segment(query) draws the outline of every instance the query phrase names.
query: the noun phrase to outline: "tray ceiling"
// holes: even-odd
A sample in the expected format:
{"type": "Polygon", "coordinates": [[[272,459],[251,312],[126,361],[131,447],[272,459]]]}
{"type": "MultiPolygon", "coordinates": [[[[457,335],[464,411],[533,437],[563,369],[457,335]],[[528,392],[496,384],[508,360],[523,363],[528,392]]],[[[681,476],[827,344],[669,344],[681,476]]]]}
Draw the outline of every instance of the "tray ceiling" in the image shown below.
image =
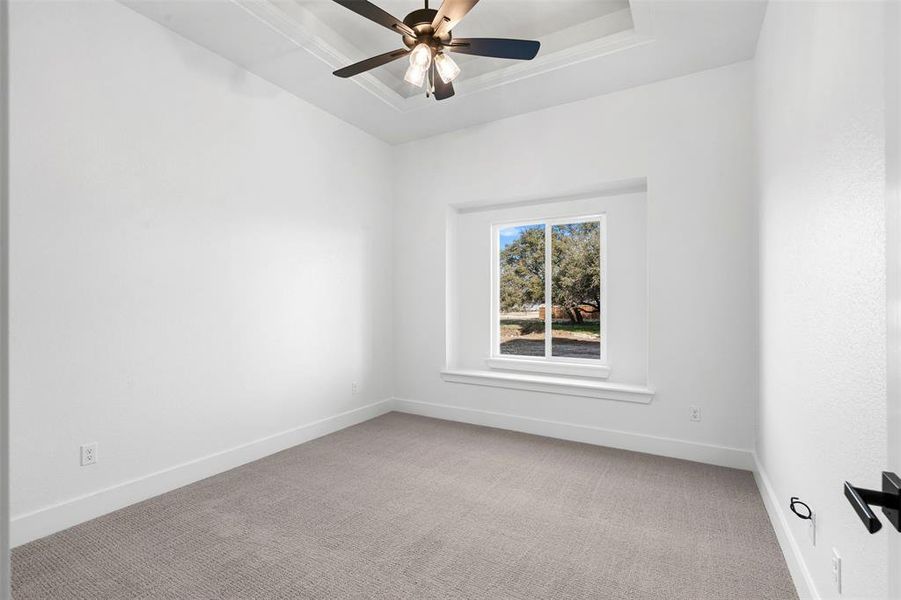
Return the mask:
{"type": "MultiPolygon", "coordinates": [[[[541,40],[543,44],[543,55],[580,45],[597,39],[601,35],[607,35],[633,29],[628,0],[564,0],[560,1],[536,0],[490,0],[480,3],[454,32],[461,37],[504,37],[541,40]]],[[[360,53],[350,58],[354,61],[400,47],[399,37],[331,1],[313,0],[290,0],[279,2],[283,9],[290,10],[287,6],[291,1],[340,34],[352,44],[360,53]]],[[[462,69],[458,83],[516,65],[512,61],[455,54],[454,59],[462,69]]],[[[372,75],[403,98],[420,95],[422,91],[402,81],[407,63],[398,61],[372,71],[372,75]]],[[[405,0],[376,1],[379,6],[401,19],[411,11],[422,7],[422,3],[405,0]]],[[[432,6],[441,0],[434,0],[432,6]]]]}
{"type": "MultiPolygon", "coordinates": [[[[404,60],[345,81],[330,75],[334,69],[401,46],[400,37],[329,0],[121,0],[124,4],[257,75],[390,143],[399,143],[650,82],[752,58],[765,9],[764,0],[482,0],[454,31],[460,37],[511,37],[540,40],[543,46],[537,58],[527,62],[454,55],[463,72],[455,84],[457,96],[438,103],[403,81],[404,60]]],[[[406,0],[375,0],[378,5],[400,18],[423,4],[406,0]]]]}

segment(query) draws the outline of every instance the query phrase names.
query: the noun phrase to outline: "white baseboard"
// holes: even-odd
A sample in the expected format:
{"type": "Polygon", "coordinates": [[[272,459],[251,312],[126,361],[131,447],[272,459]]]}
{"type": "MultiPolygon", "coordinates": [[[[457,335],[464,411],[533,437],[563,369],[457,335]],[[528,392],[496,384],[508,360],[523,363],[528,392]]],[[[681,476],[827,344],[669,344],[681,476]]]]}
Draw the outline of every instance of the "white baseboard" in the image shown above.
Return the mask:
{"type": "Polygon", "coordinates": [[[391,411],[394,400],[388,399],[306,424],[134,479],[31,512],[13,517],[10,523],[11,547],[17,546],[147,499],[311,440],[363,422],[391,411]]]}
{"type": "Polygon", "coordinates": [[[754,464],[754,475],[762,498],[799,596],[803,600],[820,600],[821,596],[818,591],[795,538],[792,534],[784,511],[780,509],[780,503],[765,471],[759,461],[756,452],[753,456],[754,464]]]}
{"type": "Polygon", "coordinates": [[[747,470],[754,469],[753,452],[747,450],[692,442],[670,438],[659,437],[582,425],[446,405],[394,398],[394,407],[396,411],[436,418],[517,431],[543,436],[616,448],[747,470]]]}

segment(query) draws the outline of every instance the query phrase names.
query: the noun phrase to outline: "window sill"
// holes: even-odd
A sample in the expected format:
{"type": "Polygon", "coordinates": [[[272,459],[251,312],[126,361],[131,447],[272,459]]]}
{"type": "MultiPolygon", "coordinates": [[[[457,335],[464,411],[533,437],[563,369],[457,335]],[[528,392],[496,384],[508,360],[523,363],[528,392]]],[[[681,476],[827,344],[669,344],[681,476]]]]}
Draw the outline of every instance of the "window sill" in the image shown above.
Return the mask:
{"type": "Polygon", "coordinates": [[[610,373],[610,369],[607,365],[560,362],[553,362],[545,360],[533,360],[520,358],[492,357],[485,360],[487,366],[492,369],[522,371],[539,374],[588,377],[599,379],[606,379],[610,373]]]}
{"type": "Polygon", "coordinates": [[[446,369],[441,371],[441,377],[446,382],[531,391],[603,399],[644,404],[649,404],[655,395],[654,390],[648,387],[619,384],[598,381],[582,380],[558,376],[533,375],[517,373],[507,373],[484,370],[466,370],[446,369]]]}

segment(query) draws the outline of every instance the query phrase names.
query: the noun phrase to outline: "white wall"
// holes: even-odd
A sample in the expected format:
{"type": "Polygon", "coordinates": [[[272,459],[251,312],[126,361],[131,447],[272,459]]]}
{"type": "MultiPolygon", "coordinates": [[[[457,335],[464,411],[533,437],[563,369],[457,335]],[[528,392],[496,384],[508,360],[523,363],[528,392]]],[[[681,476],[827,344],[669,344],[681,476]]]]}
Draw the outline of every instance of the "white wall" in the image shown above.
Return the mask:
{"type": "Polygon", "coordinates": [[[396,396],[413,401],[454,407],[419,408],[430,414],[468,415],[478,421],[480,410],[511,415],[518,419],[491,417],[493,423],[551,421],[637,434],[600,437],[609,443],[649,448],[645,435],[687,441],[691,456],[706,457],[711,445],[748,451],[752,448],[757,386],[756,210],[753,197],[752,70],[750,63],[738,64],[516,117],[400,146],[395,177],[401,182],[395,207],[396,396]],[[444,318],[446,275],[444,266],[448,207],[461,202],[551,198],[600,187],[613,182],[647,177],[649,328],[648,378],[659,393],[649,405],[444,383],[438,376],[446,361],[444,318]],[[689,405],[701,406],[703,421],[689,422],[689,405]]]}
{"type": "MultiPolygon", "coordinates": [[[[901,3],[891,2],[886,7],[885,32],[886,164],[886,242],[887,276],[886,287],[887,321],[887,377],[888,447],[887,470],[901,473],[901,3]]],[[[889,535],[889,564],[901,565],[901,536],[889,535]]],[[[901,598],[901,570],[895,569],[889,572],[889,595],[893,598],[901,598]]]]}
{"type": "Polygon", "coordinates": [[[8,78],[9,52],[8,3],[0,0],[0,600],[8,600],[11,593],[9,586],[10,577],[9,498],[9,416],[8,303],[9,230],[8,207],[8,162],[9,153],[8,138],[8,78]]]}
{"type": "MultiPolygon", "coordinates": [[[[19,542],[192,478],[210,473],[193,463],[184,477],[167,472],[154,484],[108,499],[84,496],[390,397],[392,388],[391,238],[390,147],[182,39],[116,2],[15,2],[12,7],[11,205],[12,497],[15,541],[19,542]],[[79,467],[79,444],[99,442],[99,464],[79,467]],[[352,380],[362,385],[356,397],[351,395],[352,380]],[[65,513],[70,500],[83,509],[65,513]]],[[[235,459],[218,456],[210,469],[224,468],[255,453],[244,447],[235,459]]],[[[267,441],[262,452],[298,442],[297,435],[267,441]]]]}
{"type": "Polygon", "coordinates": [[[837,597],[831,578],[831,553],[834,546],[843,558],[843,597],[884,597],[886,589],[886,540],[892,531],[868,535],[841,493],[844,479],[865,487],[878,487],[880,472],[886,468],[886,375],[884,115],[883,96],[883,7],[878,3],[771,2],[756,53],[757,129],[759,133],[761,385],[757,448],[760,464],[788,521],[793,543],[816,591],[823,597],[837,597]],[[814,548],[808,540],[804,523],[788,513],[786,500],[794,494],[808,502],[817,513],[818,540],[814,548]]]}

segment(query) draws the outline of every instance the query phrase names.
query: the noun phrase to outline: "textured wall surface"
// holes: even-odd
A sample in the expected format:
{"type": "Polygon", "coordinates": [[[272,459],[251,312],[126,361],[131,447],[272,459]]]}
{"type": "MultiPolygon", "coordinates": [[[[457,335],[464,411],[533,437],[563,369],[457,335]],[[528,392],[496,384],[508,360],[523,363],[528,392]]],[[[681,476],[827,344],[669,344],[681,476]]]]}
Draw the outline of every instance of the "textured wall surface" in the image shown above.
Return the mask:
{"type": "MultiPolygon", "coordinates": [[[[886,48],[886,173],[887,203],[886,210],[887,306],[888,326],[887,361],[888,367],[889,453],[887,464],[889,470],[901,473],[901,3],[894,2],[887,5],[885,42],[886,48]]],[[[901,536],[890,536],[889,565],[901,565],[901,536]]],[[[896,569],[890,572],[889,591],[890,597],[901,598],[901,570],[896,569]]]]}
{"type": "Polygon", "coordinates": [[[761,383],[758,441],[759,458],[786,512],[788,497],[798,495],[816,509],[818,533],[816,548],[808,541],[805,523],[790,515],[789,522],[817,590],[824,597],[836,597],[831,574],[832,547],[843,557],[844,597],[882,597],[886,589],[886,536],[869,536],[841,493],[844,479],[863,486],[878,487],[880,473],[886,466],[885,243],[882,6],[878,3],[772,3],[768,8],[757,56],[757,129],[759,134],[761,383]]]}
{"type": "MultiPolygon", "coordinates": [[[[396,324],[396,396],[408,399],[743,449],[751,449],[757,390],[756,218],[753,194],[752,71],[750,63],[738,64],[508,119],[400,147],[396,177],[408,183],[398,191],[395,214],[396,324]],[[446,359],[444,321],[427,317],[444,304],[447,206],[466,201],[500,202],[525,198],[554,198],[617,181],[647,177],[648,298],[649,322],[648,378],[659,394],[649,406],[602,400],[445,383],[438,377],[446,359]],[[452,160],[454,176],[446,176],[446,162],[422,160],[436,148],[452,160]],[[689,422],[689,405],[700,405],[704,419],[699,423],[689,422]]],[[[616,314],[610,314],[611,328],[616,326],[616,314]]]]}
{"type": "Polygon", "coordinates": [[[12,251],[12,509],[14,517],[387,398],[391,393],[391,242],[389,146],[232,65],[115,2],[27,2],[12,5],[12,251]],[[98,441],[100,461],[87,469],[79,467],[79,444],[98,441]],[[360,382],[359,394],[351,395],[351,381],[360,382]]]}

